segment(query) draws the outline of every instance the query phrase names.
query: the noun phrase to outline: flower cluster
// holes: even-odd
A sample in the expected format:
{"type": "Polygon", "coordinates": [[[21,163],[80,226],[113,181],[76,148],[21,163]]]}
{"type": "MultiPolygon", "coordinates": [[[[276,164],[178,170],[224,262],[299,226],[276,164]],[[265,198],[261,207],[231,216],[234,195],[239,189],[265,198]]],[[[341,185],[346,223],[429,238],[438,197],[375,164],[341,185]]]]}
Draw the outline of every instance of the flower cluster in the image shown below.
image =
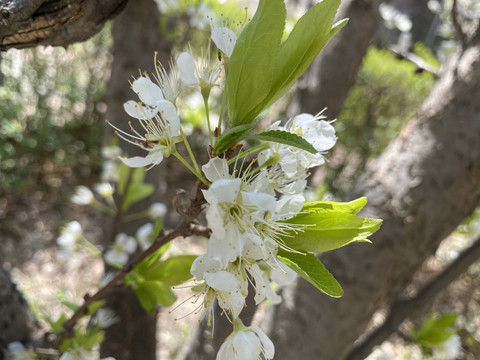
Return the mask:
{"type": "MultiPolygon", "coordinates": [[[[255,291],[254,299],[257,305],[265,300],[277,305],[282,299],[276,292],[273,283],[283,286],[293,283],[297,274],[277,257],[279,249],[293,252],[282,239],[304,229],[304,225],[291,224],[286,222],[300,213],[305,202],[304,193],[310,168],[321,165],[325,162],[324,153],[334,146],[336,139],[334,127],[321,115],[300,114],[281,126],[279,121],[270,126],[269,131],[277,131],[300,139],[311,144],[315,152],[279,142],[262,142],[258,147],[257,161],[253,161],[246,166],[237,165],[243,156],[241,152],[232,158],[225,154],[220,157],[211,151],[211,160],[200,169],[192,153],[190,155],[191,165],[178,154],[176,144],[182,141],[189,150],[188,142],[184,134],[175,102],[183,87],[192,86],[198,88],[205,101],[208,127],[208,98],[213,87],[221,84],[222,70],[234,51],[237,34],[227,27],[217,27],[212,24],[212,39],[222,55],[212,61],[209,47],[200,60],[195,59],[192,50],[180,54],[175,64],[171,63],[168,75],[159,64],[155,83],[145,74],[136,79],[130,84],[142,102],[129,101],[124,104],[125,111],[136,120],[141,133],[130,124],[131,134],[114,127],[120,137],[148,151],[146,157],[120,158],[129,167],[152,167],[158,164],[166,157],[173,154],[205,184],[203,195],[208,205],[206,217],[211,233],[208,242],[206,253],[196,258],[190,269],[199,290],[196,298],[203,298],[202,304],[210,324],[212,317],[215,298],[234,326],[234,331],[221,347],[216,359],[256,359],[262,356],[267,359],[273,358],[274,348],[272,343],[259,327],[244,327],[238,317],[245,306],[250,284],[255,291]]],[[[114,254],[115,246],[106,256],[109,262],[115,256],[115,262],[124,263],[120,257],[126,244],[117,239],[119,251],[114,254]]],[[[142,229],[140,233],[151,233],[151,227],[142,229]]]]}

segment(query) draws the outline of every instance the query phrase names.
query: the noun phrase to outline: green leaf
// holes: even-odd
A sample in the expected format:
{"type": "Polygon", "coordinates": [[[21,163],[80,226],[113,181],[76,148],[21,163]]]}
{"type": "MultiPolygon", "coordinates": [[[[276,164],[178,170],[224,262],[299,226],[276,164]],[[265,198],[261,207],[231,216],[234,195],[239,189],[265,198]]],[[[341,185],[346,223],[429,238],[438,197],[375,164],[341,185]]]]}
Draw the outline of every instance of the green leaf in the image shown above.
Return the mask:
{"type": "Polygon", "coordinates": [[[300,251],[324,252],[339,248],[353,242],[370,242],[366,238],[378,230],[383,220],[357,217],[355,214],[365,205],[366,199],[362,198],[349,203],[316,202],[305,203],[301,213],[285,222],[289,224],[305,225],[304,231],[292,231],[288,236],[281,237],[287,246],[300,251]]]}
{"type": "Polygon", "coordinates": [[[170,286],[181,284],[192,277],[190,270],[193,262],[197,256],[193,255],[181,255],[179,256],[174,256],[156,264],[143,273],[146,280],[160,280],[170,286]]]}
{"type": "Polygon", "coordinates": [[[282,96],[292,87],[295,82],[307,69],[323,48],[333,36],[337,32],[346,24],[347,20],[343,20],[332,26],[333,21],[341,0],[323,0],[312,8],[299,19],[289,36],[279,47],[278,57],[275,69],[272,87],[268,96],[267,106],[273,103],[282,96]]]}
{"type": "MultiPolygon", "coordinates": [[[[122,209],[125,211],[132,205],[137,202],[141,201],[149,196],[153,193],[155,189],[154,185],[140,182],[141,183],[132,182],[128,188],[127,192],[122,202],[122,209]]],[[[140,170],[144,173],[144,168],[139,168],[134,170],[140,170]]]]}
{"type": "Polygon", "coordinates": [[[309,282],[322,292],[332,297],[340,297],[343,295],[343,291],[340,285],[319,260],[314,255],[309,253],[303,254],[288,252],[280,248],[279,249],[277,257],[299,275],[309,282]]]}
{"type": "Polygon", "coordinates": [[[274,69],[273,65],[276,59],[285,24],[286,11],[283,0],[260,0],[257,10],[253,18],[245,27],[238,38],[229,62],[226,83],[226,89],[228,96],[228,112],[232,127],[253,122],[255,118],[265,107],[265,99],[269,93],[271,88],[274,69]]]}
{"type": "Polygon", "coordinates": [[[59,318],[55,321],[51,318],[47,316],[44,318],[50,326],[51,328],[51,332],[54,333],[58,333],[62,331],[63,329],[63,323],[68,319],[66,315],[63,313],[62,313],[59,318]]]}
{"type": "Polygon", "coordinates": [[[256,139],[266,141],[275,142],[299,148],[314,154],[318,152],[311,144],[302,137],[292,133],[286,131],[278,130],[271,130],[258,134],[249,136],[248,138],[256,139]]]}
{"type": "Polygon", "coordinates": [[[96,300],[98,301],[94,301],[88,305],[88,314],[92,314],[96,312],[96,311],[104,306],[106,301],[104,300],[96,300]]]}
{"type": "Polygon", "coordinates": [[[428,346],[433,346],[444,342],[452,335],[457,331],[452,329],[458,316],[457,314],[446,314],[442,316],[438,317],[432,314],[424,321],[419,329],[412,332],[412,338],[421,344],[428,346]]]}
{"type": "Polygon", "coordinates": [[[232,128],[223,133],[220,137],[217,138],[215,143],[214,150],[216,154],[220,154],[228,150],[232,146],[242,139],[243,136],[252,128],[252,124],[243,124],[245,125],[240,125],[232,128]]]}
{"type": "Polygon", "coordinates": [[[134,289],[138,297],[141,304],[147,311],[151,313],[155,313],[157,305],[169,306],[173,304],[176,300],[176,295],[172,291],[168,285],[163,282],[159,281],[146,281],[133,288],[134,289]]]}

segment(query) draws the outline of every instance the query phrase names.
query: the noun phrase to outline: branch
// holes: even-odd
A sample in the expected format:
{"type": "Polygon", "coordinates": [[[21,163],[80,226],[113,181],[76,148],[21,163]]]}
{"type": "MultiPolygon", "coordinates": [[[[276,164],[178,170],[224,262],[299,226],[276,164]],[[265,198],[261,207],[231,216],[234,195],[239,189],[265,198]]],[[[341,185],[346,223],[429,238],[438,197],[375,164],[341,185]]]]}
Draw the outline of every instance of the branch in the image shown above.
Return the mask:
{"type": "Polygon", "coordinates": [[[195,199],[192,200],[190,207],[184,215],[184,220],[175,230],[168,234],[160,237],[155,240],[149,248],[135,258],[128,264],[124,266],[116,276],[112,279],[102,288],[98,290],[95,294],[91,296],[87,293],[84,297],[84,302],[74,313],[68,320],[63,323],[63,330],[59,335],[56,341],[60,342],[64,339],[72,336],[74,326],[80,318],[88,314],[88,308],[90,304],[105,297],[111,291],[116,288],[126,275],[144,260],[158,250],[162,246],[180,236],[186,237],[191,235],[196,231],[191,226],[194,219],[198,216],[202,209],[202,206],[205,202],[202,191],[202,184],[198,184],[195,199]]]}
{"type": "Polygon", "coordinates": [[[431,73],[435,78],[439,78],[439,71],[434,67],[428,63],[418,56],[410,52],[402,50],[392,46],[392,47],[387,48],[392,52],[400,59],[404,59],[409,61],[413,63],[417,67],[417,71],[425,71],[431,73]]]}
{"type": "Polygon", "coordinates": [[[388,316],[382,324],[368,335],[365,339],[354,346],[344,360],[362,360],[368,356],[374,346],[380,344],[387,339],[394,332],[395,332],[404,320],[410,317],[419,309],[428,305],[437,295],[462,274],[474,263],[480,258],[480,238],[478,238],[468,249],[464,250],[460,256],[449,265],[438,275],[419,290],[415,296],[407,298],[398,298],[391,307],[388,316]]]}
{"type": "Polygon", "coordinates": [[[453,0],[452,10],[451,11],[452,23],[457,33],[462,46],[465,45],[467,38],[466,33],[463,28],[461,23],[459,20],[458,6],[458,2],[457,0],[453,0]]]}
{"type": "Polygon", "coordinates": [[[124,8],[128,0],[0,0],[0,51],[4,51],[10,48],[25,48],[40,45],[66,46],[72,43],[86,40],[101,30],[107,20],[111,19],[120,13],[124,8]]]}

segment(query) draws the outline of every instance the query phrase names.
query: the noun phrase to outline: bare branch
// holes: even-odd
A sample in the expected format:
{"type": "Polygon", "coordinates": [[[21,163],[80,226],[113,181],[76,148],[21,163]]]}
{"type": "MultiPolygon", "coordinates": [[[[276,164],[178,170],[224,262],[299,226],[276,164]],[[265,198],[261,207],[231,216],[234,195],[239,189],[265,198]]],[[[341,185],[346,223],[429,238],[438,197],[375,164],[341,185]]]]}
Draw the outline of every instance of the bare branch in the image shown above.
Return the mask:
{"type": "Polygon", "coordinates": [[[407,60],[411,62],[416,66],[418,71],[425,71],[431,73],[437,79],[439,75],[439,71],[434,67],[428,63],[423,60],[423,59],[416,55],[407,51],[402,51],[402,50],[395,47],[389,47],[389,50],[393,52],[398,58],[407,60]]]}

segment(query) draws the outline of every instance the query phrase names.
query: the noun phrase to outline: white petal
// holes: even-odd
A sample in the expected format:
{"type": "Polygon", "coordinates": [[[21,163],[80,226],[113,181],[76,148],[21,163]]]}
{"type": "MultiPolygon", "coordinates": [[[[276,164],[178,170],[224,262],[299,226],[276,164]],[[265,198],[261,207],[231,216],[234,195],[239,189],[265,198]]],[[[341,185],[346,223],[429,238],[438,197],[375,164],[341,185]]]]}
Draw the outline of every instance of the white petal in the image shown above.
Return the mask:
{"type": "Polygon", "coordinates": [[[234,179],[220,179],[213,182],[208,190],[204,192],[205,199],[211,204],[220,203],[220,202],[233,203],[237,197],[240,190],[241,183],[241,179],[238,178],[234,179]]]}
{"type": "Polygon", "coordinates": [[[137,119],[144,120],[153,118],[157,113],[159,111],[155,108],[151,108],[143,106],[137,102],[132,100],[129,100],[123,104],[124,109],[127,113],[128,115],[137,119]]]}
{"type": "Polygon", "coordinates": [[[279,201],[277,201],[275,210],[273,218],[275,220],[285,220],[290,218],[294,216],[302,210],[305,199],[303,195],[298,194],[296,195],[286,195],[281,197],[279,201]]]}
{"type": "Polygon", "coordinates": [[[262,210],[268,211],[272,213],[275,209],[276,200],[274,196],[268,194],[262,193],[246,192],[242,192],[242,203],[247,206],[253,206],[258,208],[262,210]]]}
{"type": "Polygon", "coordinates": [[[229,59],[233,51],[237,38],[236,34],[232,30],[227,27],[213,27],[211,33],[211,37],[214,42],[219,50],[221,50],[229,59]]]}
{"type": "Polygon", "coordinates": [[[294,282],[298,274],[278,259],[279,268],[273,269],[270,274],[270,276],[271,280],[282,286],[285,286],[290,284],[294,282]]]}
{"type": "Polygon", "coordinates": [[[202,166],[202,169],[206,177],[209,181],[213,182],[220,179],[225,179],[229,178],[229,169],[227,161],[228,160],[217,157],[213,157],[215,158],[210,159],[208,163],[202,166]]]}
{"type": "Polygon", "coordinates": [[[221,291],[231,291],[238,287],[239,283],[237,279],[236,279],[234,275],[226,271],[219,271],[212,273],[204,273],[205,282],[211,287],[216,290],[221,291]]]}
{"type": "Polygon", "coordinates": [[[255,326],[251,326],[250,328],[259,338],[261,342],[263,348],[264,354],[266,359],[271,359],[275,356],[274,355],[275,352],[273,343],[261,329],[255,326]]]}
{"type": "MultiPolygon", "coordinates": [[[[233,239],[229,236],[224,236],[224,238],[218,238],[214,232],[208,241],[207,246],[207,256],[217,258],[222,267],[226,267],[230,263],[234,261],[241,256],[243,247],[238,242],[238,236],[233,236],[237,239],[233,239]],[[238,244],[234,244],[235,240],[238,244]]],[[[232,234],[232,231],[227,233],[232,234]]]]}
{"type": "Polygon", "coordinates": [[[204,254],[205,255],[198,256],[193,263],[191,267],[190,273],[195,276],[197,280],[203,280],[205,273],[210,272],[215,272],[221,270],[221,265],[219,261],[204,254]]]}
{"type": "Polygon", "coordinates": [[[147,105],[151,106],[155,106],[159,101],[164,99],[162,91],[160,87],[152,82],[148,77],[143,77],[143,76],[133,81],[132,86],[133,91],[138,94],[141,101],[147,105]]]}
{"type": "Polygon", "coordinates": [[[179,69],[180,77],[182,82],[188,85],[198,85],[199,81],[195,75],[195,63],[193,57],[187,52],[182,52],[177,59],[177,64],[179,69]]]}
{"type": "Polygon", "coordinates": [[[159,151],[158,151],[144,157],[136,156],[137,157],[127,158],[119,157],[121,161],[127,165],[128,166],[134,168],[139,167],[143,167],[149,165],[156,165],[160,163],[163,159],[163,153],[159,151]]]}
{"type": "Polygon", "coordinates": [[[157,108],[162,119],[168,122],[170,125],[171,136],[180,136],[180,119],[176,108],[174,104],[167,100],[162,100],[157,103],[157,108]]]}

